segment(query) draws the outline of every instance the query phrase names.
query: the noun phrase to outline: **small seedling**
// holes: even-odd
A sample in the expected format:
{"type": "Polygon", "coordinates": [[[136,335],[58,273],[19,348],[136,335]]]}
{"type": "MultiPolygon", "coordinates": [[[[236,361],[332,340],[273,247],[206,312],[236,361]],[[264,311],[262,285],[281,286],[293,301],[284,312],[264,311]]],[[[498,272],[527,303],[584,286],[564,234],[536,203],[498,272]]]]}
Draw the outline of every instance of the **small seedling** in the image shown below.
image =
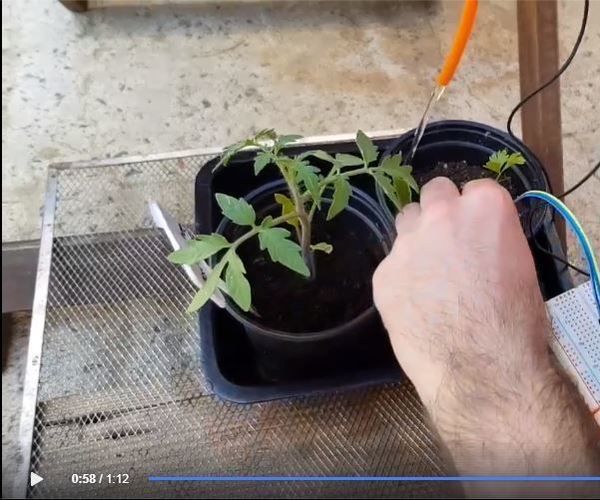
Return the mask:
{"type": "Polygon", "coordinates": [[[525,159],[520,152],[516,152],[509,154],[507,150],[503,149],[492,154],[483,168],[485,168],[495,173],[497,182],[505,172],[510,169],[525,164],[525,159]]]}
{"type": "Polygon", "coordinates": [[[219,192],[214,196],[224,216],[237,225],[247,227],[248,231],[234,241],[228,241],[222,234],[199,235],[184,248],[171,254],[168,259],[173,263],[191,265],[218,255],[219,257],[205,283],[192,300],[187,311],[192,312],[202,307],[217,289],[222,289],[243,311],[250,311],[252,302],[251,287],[245,275],[246,269],[237,252],[239,246],[253,237],[258,237],[260,249],[267,252],[270,259],[307,278],[315,276],[314,251],[329,253],[335,250],[329,242],[312,242],[312,224],[316,212],[327,208],[326,220],[330,221],[347,207],[352,195],[351,177],[362,175],[370,175],[398,210],[411,201],[413,191],[418,192],[418,187],[412,175],[412,168],[402,164],[401,154],[386,157],[379,165],[372,166],[378,158],[378,149],[362,131],[357,131],[356,142],[361,155],[341,154],[332,155],[318,149],[293,156],[285,154],[285,148],[302,137],[297,135],[277,135],[273,129],[266,129],[248,139],[226,148],[216,168],[225,167],[238,152],[247,148],[257,149],[254,161],[255,176],[268,166],[277,168],[287,187],[287,192],[274,194],[275,201],[281,206],[281,214],[277,216],[268,215],[258,222],[253,206],[242,198],[235,198],[219,192]],[[313,164],[315,159],[329,163],[331,167],[327,173],[313,164]],[[293,234],[284,225],[294,230],[293,234]]]}

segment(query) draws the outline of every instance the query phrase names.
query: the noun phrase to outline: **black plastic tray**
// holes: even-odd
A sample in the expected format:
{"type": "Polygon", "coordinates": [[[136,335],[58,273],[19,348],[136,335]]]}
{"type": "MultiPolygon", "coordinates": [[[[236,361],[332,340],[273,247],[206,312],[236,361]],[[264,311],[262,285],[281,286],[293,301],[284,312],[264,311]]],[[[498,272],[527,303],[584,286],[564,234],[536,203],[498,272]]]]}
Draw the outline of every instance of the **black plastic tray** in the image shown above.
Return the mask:
{"type": "MultiPolygon", "coordinates": [[[[225,399],[242,403],[248,403],[357,387],[400,380],[404,376],[393,355],[385,330],[381,324],[373,334],[375,339],[371,352],[357,352],[355,356],[346,356],[342,359],[332,359],[328,366],[317,369],[308,369],[305,376],[294,379],[279,380],[264,375],[241,326],[224,310],[209,302],[199,313],[202,361],[205,374],[215,393],[225,399]]],[[[277,178],[277,171],[266,167],[258,177],[254,176],[252,165],[254,153],[247,152],[239,155],[226,167],[213,172],[217,160],[212,160],[200,170],[195,183],[196,233],[209,233],[215,230],[222,217],[214,199],[215,192],[223,192],[238,197],[243,196],[265,182],[277,178]]],[[[573,285],[566,267],[540,251],[532,244],[537,269],[543,295],[548,299],[568,289],[573,285]]],[[[331,153],[359,153],[353,140],[334,144],[323,144],[290,148],[290,153],[294,154],[311,149],[321,149],[331,153]]],[[[537,237],[539,245],[556,253],[562,251],[553,223],[548,223],[537,237]]],[[[375,188],[368,181],[357,185],[376,199],[375,188]]],[[[390,140],[374,141],[382,152],[394,142],[390,140]]],[[[312,366],[307,359],[307,367],[312,366]]]]}

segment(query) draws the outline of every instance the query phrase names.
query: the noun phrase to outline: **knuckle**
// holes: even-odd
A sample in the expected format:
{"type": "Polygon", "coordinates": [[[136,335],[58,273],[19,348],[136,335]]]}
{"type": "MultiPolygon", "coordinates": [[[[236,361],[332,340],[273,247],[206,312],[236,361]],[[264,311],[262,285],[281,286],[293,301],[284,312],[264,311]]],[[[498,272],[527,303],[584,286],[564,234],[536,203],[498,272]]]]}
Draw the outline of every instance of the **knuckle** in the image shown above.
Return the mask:
{"type": "Polygon", "coordinates": [[[434,189],[432,190],[447,188],[445,187],[453,188],[455,187],[454,182],[447,177],[439,176],[428,181],[422,188],[428,190],[434,189]]]}
{"type": "Polygon", "coordinates": [[[509,192],[497,182],[492,179],[481,179],[469,182],[465,187],[470,185],[470,189],[468,191],[468,195],[483,201],[487,204],[492,203],[495,205],[512,204],[512,199],[509,192]]]}
{"type": "Polygon", "coordinates": [[[424,213],[429,222],[439,222],[447,219],[451,213],[452,209],[452,205],[447,201],[443,200],[439,200],[426,211],[424,213]]]}

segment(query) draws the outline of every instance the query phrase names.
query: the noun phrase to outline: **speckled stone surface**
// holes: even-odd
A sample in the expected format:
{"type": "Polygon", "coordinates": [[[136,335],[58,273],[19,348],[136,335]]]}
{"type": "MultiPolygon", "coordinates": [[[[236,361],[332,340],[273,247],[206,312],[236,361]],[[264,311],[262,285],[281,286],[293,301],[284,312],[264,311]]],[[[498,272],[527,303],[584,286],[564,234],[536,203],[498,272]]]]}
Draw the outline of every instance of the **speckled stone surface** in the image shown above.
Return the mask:
{"type": "MultiPolygon", "coordinates": [[[[3,241],[37,238],[47,165],[56,161],[159,152],[227,143],[263,126],[309,134],[406,127],[415,124],[430,90],[430,83],[453,34],[460,7],[460,2],[266,2],[232,4],[99,9],[83,15],[73,14],[51,0],[24,0],[3,3],[3,241]]],[[[501,127],[519,92],[514,1],[482,2],[476,31],[456,80],[435,111],[434,118],[459,118],[479,120],[501,127]]],[[[600,5],[592,1],[590,28],[579,57],[562,82],[567,184],[575,180],[600,151],[597,99],[600,52],[600,5]]],[[[600,199],[598,179],[570,200],[598,242],[598,208],[591,199],[600,199]]],[[[578,2],[562,2],[561,7],[561,43],[565,54],[575,36],[581,10],[578,2]]]]}
{"type": "MultiPolygon", "coordinates": [[[[461,4],[453,1],[391,2],[268,2],[139,8],[108,8],[77,16],[52,0],[3,1],[2,144],[2,241],[38,238],[47,164],[54,162],[162,152],[228,143],[264,126],[311,135],[415,126],[430,91],[431,83],[451,39],[461,4]]],[[[518,74],[515,1],[482,1],[476,30],[457,78],[433,113],[434,119],[457,118],[482,121],[503,128],[509,111],[518,99],[518,74]]],[[[592,1],[588,31],[579,55],[561,81],[566,186],[572,185],[600,156],[600,2],[592,1]]],[[[11,461],[15,441],[27,329],[25,325],[15,338],[8,365],[3,372],[3,491],[14,465],[11,461]]],[[[600,247],[600,178],[595,177],[568,200],[596,245],[600,247]]],[[[560,37],[563,60],[576,37],[581,17],[581,2],[560,1],[560,37]]]]}

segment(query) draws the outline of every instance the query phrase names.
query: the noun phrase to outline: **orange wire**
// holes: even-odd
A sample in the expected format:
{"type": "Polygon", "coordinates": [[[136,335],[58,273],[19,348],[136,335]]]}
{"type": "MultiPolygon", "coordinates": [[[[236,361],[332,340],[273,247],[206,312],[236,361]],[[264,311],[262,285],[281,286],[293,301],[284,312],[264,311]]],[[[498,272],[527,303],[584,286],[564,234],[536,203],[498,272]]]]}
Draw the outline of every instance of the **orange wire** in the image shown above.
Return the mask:
{"type": "Polygon", "coordinates": [[[441,86],[446,86],[451,81],[458,66],[468,40],[472,31],[476,16],[478,7],[478,0],[465,0],[458,28],[450,51],[447,55],[442,68],[437,78],[437,83],[441,86]]]}

